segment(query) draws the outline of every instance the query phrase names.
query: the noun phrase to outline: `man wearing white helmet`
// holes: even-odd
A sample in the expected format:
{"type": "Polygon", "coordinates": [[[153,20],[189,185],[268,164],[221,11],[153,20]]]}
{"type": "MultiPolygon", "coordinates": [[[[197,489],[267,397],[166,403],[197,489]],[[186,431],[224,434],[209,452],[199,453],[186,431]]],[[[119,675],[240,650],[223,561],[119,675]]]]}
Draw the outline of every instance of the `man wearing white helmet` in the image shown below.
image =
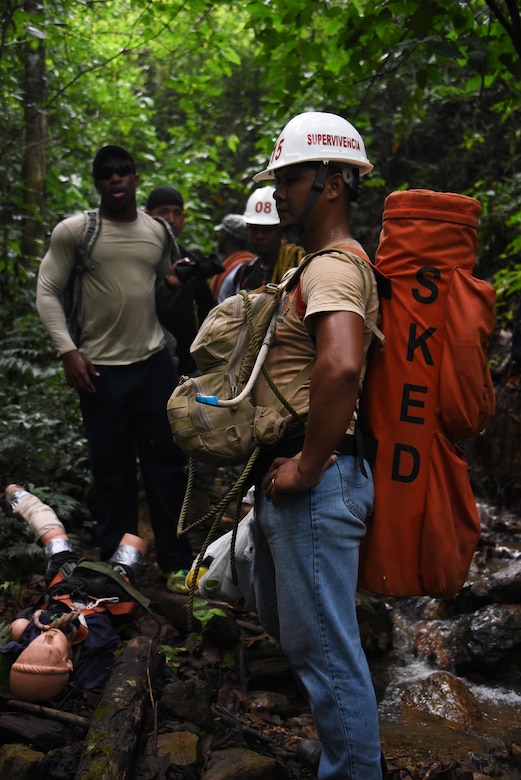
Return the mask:
{"type": "Polygon", "coordinates": [[[271,186],[264,186],[254,191],[249,197],[243,217],[246,222],[249,242],[255,254],[254,259],[238,268],[234,279],[235,293],[241,289],[252,290],[270,282],[279,283],[287,270],[296,267],[304,254],[303,248],[289,242],[283,235],[273,194],[275,188],[271,186]]]}
{"type": "MultiPolygon", "coordinates": [[[[308,111],[293,118],[278,137],[267,168],[253,178],[256,182],[275,179],[275,198],[282,228],[296,228],[306,253],[322,252],[308,263],[297,284],[284,298],[273,344],[265,365],[281,391],[314,358],[311,376],[291,399],[293,407],[308,418],[305,434],[285,441],[263,462],[262,490],[257,489],[255,583],[258,614],[267,631],[276,637],[307,690],[321,747],[318,775],[319,780],[381,780],[382,767],[376,699],[368,666],[360,641],[355,602],[359,546],[373,502],[373,484],[370,466],[354,434],[354,416],[372,334],[367,324],[378,320],[378,300],[374,275],[361,258],[364,250],[352,235],[349,222],[350,203],[358,197],[359,178],[372,171],[361,136],[351,124],[337,115],[308,111]]],[[[255,387],[255,404],[274,406],[273,393],[262,376],[255,387]]]]}

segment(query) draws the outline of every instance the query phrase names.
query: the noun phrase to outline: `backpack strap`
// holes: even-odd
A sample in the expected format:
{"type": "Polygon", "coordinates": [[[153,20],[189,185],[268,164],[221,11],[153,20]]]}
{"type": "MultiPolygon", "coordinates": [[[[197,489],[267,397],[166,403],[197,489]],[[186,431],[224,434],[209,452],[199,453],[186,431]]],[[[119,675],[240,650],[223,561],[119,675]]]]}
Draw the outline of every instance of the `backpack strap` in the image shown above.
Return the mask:
{"type": "Polygon", "coordinates": [[[91,561],[87,560],[80,560],[74,572],[81,575],[81,571],[95,572],[103,575],[111,579],[125,591],[136,602],[146,609],[150,606],[151,601],[138,590],[125,578],[111,567],[108,563],[104,562],[91,561]]]}
{"type": "MultiPolygon", "coordinates": [[[[358,250],[354,247],[349,250],[342,250],[344,249],[335,250],[342,254],[348,260],[356,262],[362,273],[364,280],[364,292],[367,302],[371,297],[373,289],[373,277],[371,273],[372,268],[374,272],[374,267],[365,252],[358,250]]],[[[382,348],[385,344],[385,336],[372,319],[365,317],[365,324],[372,333],[375,338],[379,341],[382,348]]]]}
{"type": "Polygon", "coordinates": [[[258,259],[258,256],[257,256],[243,264],[238,268],[236,273],[234,277],[234,281],[235,289],[242,289],[243,283],[245,283],[253,266],[258,259]]]}
{"type": "MultiPolygon", "coordinates": [[[[297,278],[297,284],[300,284],[300,276],[305,267],[314,258],[321,255],[329,255],[333,253],[340,255],[342,260],[347,260],[355,263],[359,268],[362,274],[364,285],[364,297],[368,302],[372,296],[373,286],[373,276],[370,269],[374,272],[377,279],[381,276],[383,281],[383,293],[384,297],[390,297],[390,289],[387,284],[387,279],[377,272],[366,253],[353,247],[348,250],[338,248],[321,250],[304,257],[298,269],[300,272],[297,278]]],[[[357,454],[361,471],[366,477],[367,475],[363,459],[374,460],[378,444],[374,437],[365,435],[362,428],[357,411],[357,418],[354,437],[350,435],[343,437],[350,447],[348,452],[342,444],[338,451],[348,454],[357,454]]],[[[385,336],[372,319],[364,317],[365,324],[379,343],[382,350],[385,344],[385,336]]],[[[295,288],[295,274],[290,280],[286,290],[295,288]]],[[[306,366],[304,371],[313,367],[314,360],[311,365],[306,366]]],[[[302,380],[299,374],[297,379],[302,380]]],[[[377,282],[379,294],[380,289],[377,282]]]]}
{"type": "MultiPolygon", "coordinates": [[[[368,302],[371,298],[373,287],[373,277],[370,270],[371,268],[376,275],[376,269],[364,251],[353,247],[348,250],[340,248],[333,248],[321,250],[304,257],[297,270],[299,273],[292,276],[286,288],[287,291],[294,288],[299,281],[301,274],[305,267],[313,258],[323,255],[339,254],[343,260],[348,260],[355,263],[361,271],[364,282],[364,297],[368,302]]],[[[366,317],[365,322],[366,326],[372,333],[379,342],[382,349],[385,344],[385,336],[372,319],[366,317]]],[[[390,291],[387,295],[385,285],[383,285],[384,293],[385,297],[390,297],[390,291]]],[[[377,284],[378,289],[380,294],[380,286],[377,284]]],[[[384,276],[382,281],[387,282],[384,276]]],[[[383,276],[378,273],[378,277],[383,276]]]]}
{"type": "Polygon", "coordinates": [[[284,386],[283,391],[285,398],[289,401],[296,392],[310,377],[316,362],[316,358],[312,358],[302,370],[296,374],[288,384],[284,386]]]}
{"type": "Polygon", "coordinates": [[[93,209],[84,211],[84,231],[82,239],[76,251],[76,271],[81,274],[86,271],[91,272],[94,270],[94,265],[90,257],[92,249],[99,235],[101,227],[101,219],[99,209],[93,209]]]}
{"type": "MultiPolygon", "coordinates": [[[[94,245],[99,235],[101,228],[101,218],[99,208],[84,211],[85,220],[83,237],[76,251],[77,265],[77,269],[81,272],[86,271],[93,271],[94,267],[90,256],[94,245]]],[[[163,217],[152,217],[158,222],[162,224],[167,234],[170,246],[171,259],[173,263],[181,258],[181,253],[170,224],[163,217]]]]}
{"type": "Polygon", "coordinates": [[[169,241],[170,249],[170,259],[172,264],[174,263],[182,257],[177,241],[173,232],[171,226],[165,219],[161,217],[156,216],[152,218],[161,224],[162,224],[166,232],[169,241]]]}
{"type": "Polygon", "coordinates": [[[281,281],[278,285],[278,290],[288,292],[288,293],[296,287],[304,270],[314,257],[325,252],[319,252],[315,253],[311,253],[304,256],[297,267],[288,270],[281,281]]]}
{"type": "Polygon", "coordinates": [[[81,330],[79,319],[80,302],[82,294],[83,275],[87,272],[91,273],[95,270],[91,257],[91,252],[101,229],[101,221],[99,209],[84,210],[84,228],[82,237],[75,254],[75,262],[72,268],[63,297],[64,310],[69,331],[74,342],[78,344],[80,338],[81,330]]]}

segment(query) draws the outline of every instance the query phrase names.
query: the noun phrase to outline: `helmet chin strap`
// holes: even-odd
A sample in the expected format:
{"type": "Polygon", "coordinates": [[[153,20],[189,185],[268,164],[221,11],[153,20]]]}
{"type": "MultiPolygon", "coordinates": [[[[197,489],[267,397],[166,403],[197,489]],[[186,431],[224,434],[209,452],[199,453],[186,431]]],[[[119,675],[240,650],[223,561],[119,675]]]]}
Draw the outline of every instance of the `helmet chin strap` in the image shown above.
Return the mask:
{"type": "Polygon", "coordinates": [[[313,183],[306,203],[297,221],[291,225],[283,228],[283,232],[286,238],[294,243],[298,242],[303,232],[307,220],[315,206],[324,188],[329,170],[328,166],[329,162],[322,162],[317,169],[316,175],[313,183]]]}
{"type": "MultiPolygon", "coordinates": [[[[324,188],[329,170],[329,161],[321,162],[317,170],[316,175],[306,203],[300,216],[295,223],[281,229],[287,239],[294,243],[298,243],[303,232],[306,221],[314,208],[319,197],[324,188]]],[[[342,175],[347,185],[350,202],[356,202],[359,197],[360,191],[359,170],[355,167],[352,168],[342,167],[342,175]]]]}
{"type": "Polygon", "coordinates": [[[360,193],[360,177],[358,168],[352,168],[350,169],[344,168],[342,172],[343,177],[348,187],[349,198],[350,202],[355,202],[358,200],[360,193]]]}

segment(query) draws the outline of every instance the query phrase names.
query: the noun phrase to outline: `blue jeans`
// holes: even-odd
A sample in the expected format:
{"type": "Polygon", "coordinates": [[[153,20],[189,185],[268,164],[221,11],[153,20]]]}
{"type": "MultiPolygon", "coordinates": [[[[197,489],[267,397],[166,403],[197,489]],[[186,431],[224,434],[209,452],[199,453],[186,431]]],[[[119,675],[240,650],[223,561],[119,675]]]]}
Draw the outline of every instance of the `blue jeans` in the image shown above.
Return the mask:
{"type": "Polygon", "coordinates": [[[308,692],[315,725],[322,748],[318,780],[381,780],[379,731],[376,699],[367,661],[361,645],[355,602],[357,583],[359,544],[365,533],[365,517],[372,509],[374,493],[370,466],[366,463],[368,477],[363,477],[356,457],[343,455],[324,475],[318,486],[303,493],[282,495],[279,509],[257,491],[254,577],[258,614],[265,629],[278,640],[291,665],[308,692]]]}

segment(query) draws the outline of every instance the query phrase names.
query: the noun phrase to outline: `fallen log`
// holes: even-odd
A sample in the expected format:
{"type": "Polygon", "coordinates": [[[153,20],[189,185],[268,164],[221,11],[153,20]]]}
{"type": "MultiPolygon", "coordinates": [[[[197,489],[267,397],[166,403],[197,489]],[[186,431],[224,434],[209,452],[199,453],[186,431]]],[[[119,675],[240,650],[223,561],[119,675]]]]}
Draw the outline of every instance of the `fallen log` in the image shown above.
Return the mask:
{"type": "Polygon", "coordinates": [[[45,751],[63,746],[67,736],[67,732],[61,724],[37,717],[33,715],[18,713],[0,713],[0,745],[8,742],[21,743],[28,745],[35,750],[45,751]]]}
{"type": "Polygon", "coordinates": [[[166,618],[173,627],[183,635],[186,635],[189,629],[188,623],[187,596],[170,593],[164,589],[145,587],[141,589],[145,596],[150,599],[151,604],[150,608],[153,613],[161,615],[166,618]]]}
{"type": "Polygon", "coordinates": [[[156,642],[149,638],[140,636],[129,641],[115,660],[114,666],[100,701],[93,714],[91,725],[86,737],[85,744],[75,776],[75,780],[125,780],[132,776],[138,744],[141,734],[141,726],[147,707],[153,706],[152,682],[164,659],[156,642]]]}
{"type": "Polygon", "coordinates": [[[9,699],[5,703],[6,708],[10,708],[25,712],[30,713],[71,725],[79,727],[88,730],[90,723],[89,719],[75,714],[55,709],[37,704],[13,699],[9,699]]]}

